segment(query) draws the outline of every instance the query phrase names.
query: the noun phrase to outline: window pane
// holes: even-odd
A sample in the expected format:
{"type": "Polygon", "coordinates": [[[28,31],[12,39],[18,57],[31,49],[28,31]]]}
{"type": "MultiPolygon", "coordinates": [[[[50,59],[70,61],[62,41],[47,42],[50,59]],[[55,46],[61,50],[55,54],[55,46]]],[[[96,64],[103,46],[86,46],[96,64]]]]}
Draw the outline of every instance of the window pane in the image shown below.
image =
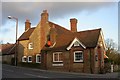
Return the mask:
{"type": "Polygon", "coordinates": [[[41,62],[41,56],[37,56],[37,62],[41,62]]]}
{"type": "Polygon", "coordinates": [[[29,57],[29,61],[32,61],[32,57],[29,57]]]}
{"type": "Polygon", "coordinates": [[[82,52],[75,52],[75,60],[78,61],[83,60],[83,57],[82,52]]]}
{"type": "Polygon", "coordinates": [[[59,53],[59,61],[63,61],[63,58],[62,53],[59,53]]]}
{"type": "Polygon", "coordinates": [[[54,60],[53,61],[59,62],[63,61],[63,54],[61,52],[57,52],[53,54],[54,59],[53,57],[54,60]]]}
{"type": "Polygon", "coordinates": [[[58,61],[58,54],[56,54],[58,53],[54,54],[54,61],[58,61]]]}
{"type": "Polygon", "coordinates": [[[29,43],[29,47],[28,45],[29,49],[33,49],[33,44],[31,43],[29,43]]]}
{"type": "Polygon", "coordinates": [[[27,61],[27,58],[24,58],[24,61],[27,61]]]}
{"type": "Polygon", "coordinates": [[[23,56],[22,58],[22,62],[26,62],[27,60],[26,56],[23,56]]]}

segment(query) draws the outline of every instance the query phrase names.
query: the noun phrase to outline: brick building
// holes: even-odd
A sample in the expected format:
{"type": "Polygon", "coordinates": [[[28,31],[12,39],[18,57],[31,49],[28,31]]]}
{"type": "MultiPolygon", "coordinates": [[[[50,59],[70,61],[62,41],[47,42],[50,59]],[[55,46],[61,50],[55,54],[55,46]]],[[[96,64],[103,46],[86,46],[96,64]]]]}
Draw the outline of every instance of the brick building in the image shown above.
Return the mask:
{"type": "Polygon", "coordinates": [[[93,73],[97,73],[102,69],[104,68],[104,55],[106,47],[105,44],[103,35],[101,27],[100,29],[89,30],[83,31],[77,31],[77,19],[74,18],[70,19],[71,30],[68,30],[61,26],[50,21],[49,20],[49,15],[45,9],[41,15],[41,19],[37,26],[33,28],[31,28],[31,24],[29,20],[26,20],[25,25],[25,31],[20,37],[18,40],[19,41],[18,48],[18,62],[28,62],[39,63],[41,64],[43,69],[57,70],[64,71],[73,71],[78,72],[93,73]]]}

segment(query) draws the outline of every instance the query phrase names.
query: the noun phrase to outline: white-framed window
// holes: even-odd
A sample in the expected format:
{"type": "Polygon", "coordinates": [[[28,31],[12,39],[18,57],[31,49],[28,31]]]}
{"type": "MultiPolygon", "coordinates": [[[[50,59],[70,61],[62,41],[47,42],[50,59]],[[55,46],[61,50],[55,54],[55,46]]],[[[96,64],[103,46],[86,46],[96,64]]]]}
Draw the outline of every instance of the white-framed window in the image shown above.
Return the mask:
{"type": "Polygon", "coordinates": [[[22,62],[27,62],[27,57],[25,56],[22,57],[22,62]]]}
{"type": "Polygon", "coordinates": [[[80,46],[78,41],[77,40],[74,44],[74,46],[80,46]]]}
{"type": "Polygon", "coordinates": [[[41,54],[36,54],[36,63],[41,63],[41,54]]]}
{"type": "Polygon", "coordinates": [[[28,56],[28,62],[32,62],[32,56],[28,56]]]}
{"type": "Polygon", "coordinates": [[[81,51],[75,51],[74,54],[74,62],[83,62],[83,52],[81,51]]]}
{"type": "Polygon", "coordinates": [[[54,52],[53,55],[53,62],[63,62],[63,53],[61,52],[54,52]]]}
{"type": "Polygon", "coordinates": [[[28,45],[28,49],[33,49],[33,43],[29,43],[28,45]]]}

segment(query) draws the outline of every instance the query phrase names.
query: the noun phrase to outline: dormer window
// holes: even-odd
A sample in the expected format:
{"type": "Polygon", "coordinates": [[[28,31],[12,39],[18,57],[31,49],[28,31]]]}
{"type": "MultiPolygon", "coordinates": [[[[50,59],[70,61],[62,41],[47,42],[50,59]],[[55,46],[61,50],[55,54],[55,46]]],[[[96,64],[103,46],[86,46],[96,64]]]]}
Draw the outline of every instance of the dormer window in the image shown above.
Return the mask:
{"type": "Polygon", "coordinates": [[[71,46],[80,46],[84,48],[85,50],[86,48],[86,46],[81,42],[80,41],[78,38],[74,38],[74,39],[71,43],[67,48],[67,50],[69,50],[73,47],[71,46]]]}
{"type": "Polygon", "coordinates": [[[29,43],[28,45],[28,49],[33,49],[33,43],[29,43]]]}
{"type": "Polygon", "coordinates": [[[76,41],[74,44],[74,46],[81,46],[78,44],[80,43],[76,41]]]}

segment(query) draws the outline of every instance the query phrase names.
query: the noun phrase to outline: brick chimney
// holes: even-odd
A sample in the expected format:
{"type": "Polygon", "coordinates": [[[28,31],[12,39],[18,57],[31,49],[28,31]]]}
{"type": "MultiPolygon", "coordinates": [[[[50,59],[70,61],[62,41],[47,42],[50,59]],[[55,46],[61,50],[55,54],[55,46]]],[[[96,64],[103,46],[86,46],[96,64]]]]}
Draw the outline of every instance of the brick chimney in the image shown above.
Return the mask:
{"type": "Polygon", "coordinates": [[[41,18],[40,25],[41,23],[40,32],[40,47],[43,48],[46,43],[47,39],[47,35],[49,31],[48,32],[49,28],[48,30],[48,23],[47,25],[48,19],[48,14],[47,10],[43,10],[43,12],[41,14],[41,18]]]}
{"type": "Polygon", "coordinates": [[[71,31],[73,32],[77,32],[77,19],[75,18],[71,18],[73,19],[70,19],[71,31]]]}
{"type": "Polygon", "coordinates": [[[43,10],[43,13],[41,15],[41,24],[44,25],[48,20],[48,15],[49,17],[47,10],[43,10]]]}
{"type": "Polygon", "coordinates": [[[57,32],[55,26],[56,25],[52,25],[51,29],[50,30],[50,40],[53,46],[54,43],[56,43],[57,32]]]}
{"type": "Polygon", "coordinates": [[[25,31],[31,28],[31,24],[29,20],[26,20],[25,25],[25,31]]]}

